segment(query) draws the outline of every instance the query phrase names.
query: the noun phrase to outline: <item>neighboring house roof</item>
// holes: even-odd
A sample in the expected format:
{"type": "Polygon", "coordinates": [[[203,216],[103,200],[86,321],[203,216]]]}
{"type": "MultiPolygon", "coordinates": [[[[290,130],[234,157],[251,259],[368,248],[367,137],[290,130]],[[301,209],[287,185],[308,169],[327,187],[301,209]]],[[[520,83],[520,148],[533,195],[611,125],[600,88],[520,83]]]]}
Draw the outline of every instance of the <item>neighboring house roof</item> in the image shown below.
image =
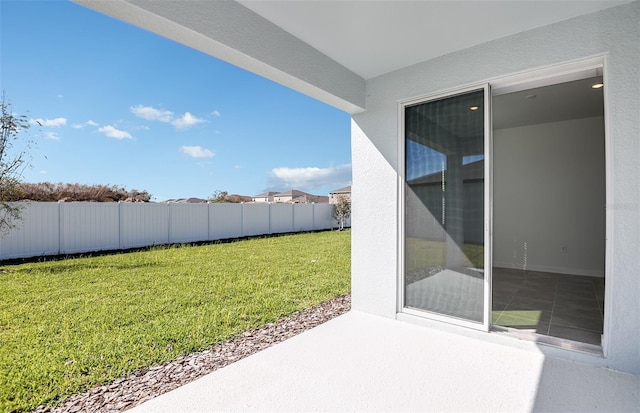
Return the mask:
{"type": "Polygon", "coordinates": [[[280,199],[280,201],[290,202],[297,203],[328,203],[330,199],[326,196],[322,196],[310,194],[299,190],[289,190],[289,191],[274,193],[276,192],[270,192],[271,195],[268,196],[265,194],[258,195],[253,198],[269,197],[278,198],[285,198],[285,200],[280,199]]]}
{"type": "MultiPolygon", "coordinates": [[[[464,182],[465,181],[480,180],[484,179],[484,160],[480,160],[463,165],[462,172],[464,182]]],[[[418,178],[407,181],[410,185],[442,183],[442,172],[438,171],[418,178]]],[[[448,172],[445,169],[445,180],[448,172]]]]}
{"type": "Polygon", "coordinates": [[[336,194],[351,193],[351,186],[348,186],[329,192],[329,194],[336,194]]]}
{"type": "Polygon", "coordinates": [[[292,201],[294,203],[329,203],[329,197],[325,196],[320,196],[312,195],[306,194],[308,195],[305,195],[293,198],[292,201]]]}
{"type": "Polygon", "coordinates": [[[299,190],[291,190],[283,192],[272,192],[272,191],[263,193],[253,196],[253,199],[264,198],[268,199],[279,198],[287,198],[287,202],[300,203],[328,203],[329,197],[310,194],[299,190]]]}
{"type": "Polygon", "coordinates": [[[305,192],[297,190],[292,190],[288,191],[275,194],[274,196],[281,197],[298,197],[308,195],[312,195],[305,192]]]}
{"type": "Polygon", "coordinates": [[[253,196],[253,198],[260,198],[267,197],[271,197],[277,194],[277,192],[266,192],[253,196]]]}
{"type": "Polygon", "coordinates": [[[191,198],[168,199],[164,201],[160,201],[163,203],[205,203],[209,202],[205,199],[198,198],[194,197],[189,197],[191,198]]]}

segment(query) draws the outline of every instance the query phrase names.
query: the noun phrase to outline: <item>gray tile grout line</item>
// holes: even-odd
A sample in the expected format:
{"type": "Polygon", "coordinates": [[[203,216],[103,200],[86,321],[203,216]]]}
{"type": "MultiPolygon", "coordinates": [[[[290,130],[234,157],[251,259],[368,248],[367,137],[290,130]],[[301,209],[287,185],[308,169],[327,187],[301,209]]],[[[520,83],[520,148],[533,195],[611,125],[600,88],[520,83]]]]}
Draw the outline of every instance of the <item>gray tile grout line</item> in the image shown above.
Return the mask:
{"type": "Polygon", "coordinates": [[[602,332],[601,331],[584,328],[573,325],[567,326],[568,325],[559,324],[555,324],[556,327],[567,328],[578,330],[586,332],[599,333],[601,334],[602,332]]]}
{"type": "MultiPolygon", "coordinates": [[[[547,331],[546,333],[538,332],[538,329],[536,329],[536,333],[546,335],[544,336],[548,336],[549,330],[551,327],[551,317],[549,317],[549,324],[547,326],[547,331]]],[[[525,282],[528,278],[530,277],[525,277],[525,282]]],[[[553,305],[552,308],[552,315],[553,313],[553,305]]],[[[542,311],[541,309],[540,311],[542,311]]]]}
{"type": "MultiPolygon", "coordinates": [[[[602,334],[602,332],[600,331],[584,328],[574,325],[554,324],[558,327],[564,328],[568,328],[582,331],[592,333],[598,333],[602,334]]],[[[595,297],[596,301],[596,306],[600,311],[600,305],[598,301],[597,296],[595,289],[595,288],[592,283],[592,291],[595,297]]],[[[554,304],[553,308],[555,308],[555,300],[557,296],[557,294],[554,298],[554,304]]],[[[550,322],[549,330],[549,332],[551,327],[551,323],[550,322]]],[[[553,315],[553,310],[552,313],[553,315]]],[[[602,317],[602,312],[601,315],[602,317]]],[[[556,292],[557,293],[557,289],[556,292]]]]}
{"type": "Polygon", "coordinates": [[[550,332],[552,323],[553,321],[554,311],[556,307],[557,296],[558,294],[559,284],[558,280],[555,280],[554,298],[553,301],[550,318],[548,327],[546,335],[550,337],[550,332]]]}
{"type": "Polygon", "coordinates": [[[600,301],[597,294],[595,286],[593,288],[593,292],[595,297],[598,308],[600,311],[600,315],[603,322],[604,320],[604,310],[600,303],[600,301]]]}
{"type": "Polygon", "coordinates": [[[490,324],[495,325],[499,325],[499,323],[500,319],[512,301],[520,287],[519,286],[516,290],[511,296],[504,309],[500,311],[500,314],[496,320],[496,321],[494,324],[493,322],[490,324]]]}
{"type": "MultiPolygon", "coordinates": [[[[556,307],[557,300],[559,287],[559,283],[556,279],[554,291],[554,297],[551,312],[550,318],[548,326],[546,333],[537,332],[537,334],[545,335],[551,337],[555,337],[550,335],[550,331],[554,314],[556,307]]],[[[496,322],[491,324],[497,325],[501,325],[499,323],[500,319],[508,307],[517,295],[528,276],[524,276],[519,284],[518,288],[511,295],[509,300],[505,307],[505,310],[501,310],[500,315],[496,320],[496,322]]],[[[553,324],[556,326],[563,328],[570,328],[586,332],[593,332],[598,333],[599,331],[589,329],[581,328],[577,326],[573,325],[568,326],[561,324],[553,324]]],[[[592,290],[595,296],[596,300],[596,305],[599,310],[601,310],[600,304],[595,291],[595,286],[592,290]]]]}

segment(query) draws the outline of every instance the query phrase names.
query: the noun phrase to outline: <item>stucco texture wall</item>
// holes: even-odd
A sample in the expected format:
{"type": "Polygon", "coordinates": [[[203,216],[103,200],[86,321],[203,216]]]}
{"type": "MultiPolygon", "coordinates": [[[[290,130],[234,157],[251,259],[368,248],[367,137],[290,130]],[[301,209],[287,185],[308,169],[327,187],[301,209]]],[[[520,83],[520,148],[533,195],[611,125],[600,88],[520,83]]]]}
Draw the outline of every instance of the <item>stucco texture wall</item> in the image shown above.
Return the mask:
{"type": "MultiPolygon", "coordinates": [[[[399,125],[398,102],[403,100],[567,62],[600,55],[606,56],[605,76],[607,197],[608,225],[606,299],[609,306],[605,316],[604,348],[605,360],[602,364],[618,370],[640,373],[640,313],[636,299],[640,292],[640,119],[640,1],[586,15],[486,43],[393,72],[367,81],[366,112],[353,116],[352,132],[353,164],[353,200],[352,259],[353,309],[395,318],[398,307],[398,230],[400,181],[399,176],[399,125]]],[[[415,42],[407,42],[407,47],[417,47],[415,42]]]]}

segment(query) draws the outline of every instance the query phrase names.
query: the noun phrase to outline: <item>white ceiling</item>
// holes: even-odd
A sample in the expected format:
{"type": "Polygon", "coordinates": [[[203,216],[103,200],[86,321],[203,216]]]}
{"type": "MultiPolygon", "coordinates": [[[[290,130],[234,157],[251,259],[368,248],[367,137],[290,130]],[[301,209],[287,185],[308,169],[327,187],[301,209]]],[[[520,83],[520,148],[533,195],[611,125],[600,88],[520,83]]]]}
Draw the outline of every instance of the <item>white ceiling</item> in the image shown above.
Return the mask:
{"type": "Polygon", "coordinates": [[[604,102],[603,89],[593,89],[592,85],[603,81],[602,75],[588,78],[530,89],[494,96],[492,100],[492,124],[494,129],[500,129],[599,116],[604,116],[604,102]]]}
{"type": "Polygon", "coordinates": [[[270,0],[237,0],[243,5],[316,49],[363,78],[367,79],[426,60],[516,33],[632,1],[593,0],[550,1],[546,0],[458,1],[366,1],[270,0]]]}
{"type": "MultiPolygon", "coordinates": [[[[88,7],[171,39],[250,71],[353,114],[366,110],[366,80],[395,70],[516,33],[633,1],[627,0],[420,0],[413,1],[369,0],[247,0],[225,1],[199,0],[72,0],[88,7]]],[[[540,111],[539,119],[550,119],[561,113],[565,119],[587,116],[593,111],[584,105],[586,101],[573,89],[566,94],[575,96],[573,103],[566,100],[562,106],[543,104],[544,99],[522,104],[522,98],[512,97],[514,103],[503,105],[510,114],[507,128],[521,115],[530,119],[532,112],[540,111]],[[513,113],[515,108],[523,109],[523,114],[513,113]]],[[[507,84],[493,84],[495,95],[516,91],[507,84]]],[[[526,88],[542,87],[551,83],[525,77],[526,88]]],[[[554,88],[540,92],[558,94],[560,89],[554,88]]],[[[554,78],[552,84],[575,80],[554,78]]],[[[583,78],[596,76],[580,74],[583,78]]]]}

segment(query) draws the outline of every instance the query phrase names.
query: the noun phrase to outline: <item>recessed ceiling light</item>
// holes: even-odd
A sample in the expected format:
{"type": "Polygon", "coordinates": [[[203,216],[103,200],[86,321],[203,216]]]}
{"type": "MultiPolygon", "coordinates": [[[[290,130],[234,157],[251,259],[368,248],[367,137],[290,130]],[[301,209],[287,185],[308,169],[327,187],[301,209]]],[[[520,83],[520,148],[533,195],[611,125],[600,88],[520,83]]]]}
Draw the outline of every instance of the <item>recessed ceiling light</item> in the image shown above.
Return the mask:
{"type": "Polygon", "coordinates": [[[529,95],[528,96],[527,94],[526,99],[533,99],[537,98],[537,95],[533,94],[529,95]]]}
{"type": "Polygon", "coordinates": [[[603,87],[605,85],[602,83],[597,83],[590,86],[594,89],[598,89],[603,87]]]}
{"type": "Polygon", "coordinates": [[[475,111],[479,109],[479,107],[477,106],[471,106],[469,109],[473,111],[475,111]]]}

